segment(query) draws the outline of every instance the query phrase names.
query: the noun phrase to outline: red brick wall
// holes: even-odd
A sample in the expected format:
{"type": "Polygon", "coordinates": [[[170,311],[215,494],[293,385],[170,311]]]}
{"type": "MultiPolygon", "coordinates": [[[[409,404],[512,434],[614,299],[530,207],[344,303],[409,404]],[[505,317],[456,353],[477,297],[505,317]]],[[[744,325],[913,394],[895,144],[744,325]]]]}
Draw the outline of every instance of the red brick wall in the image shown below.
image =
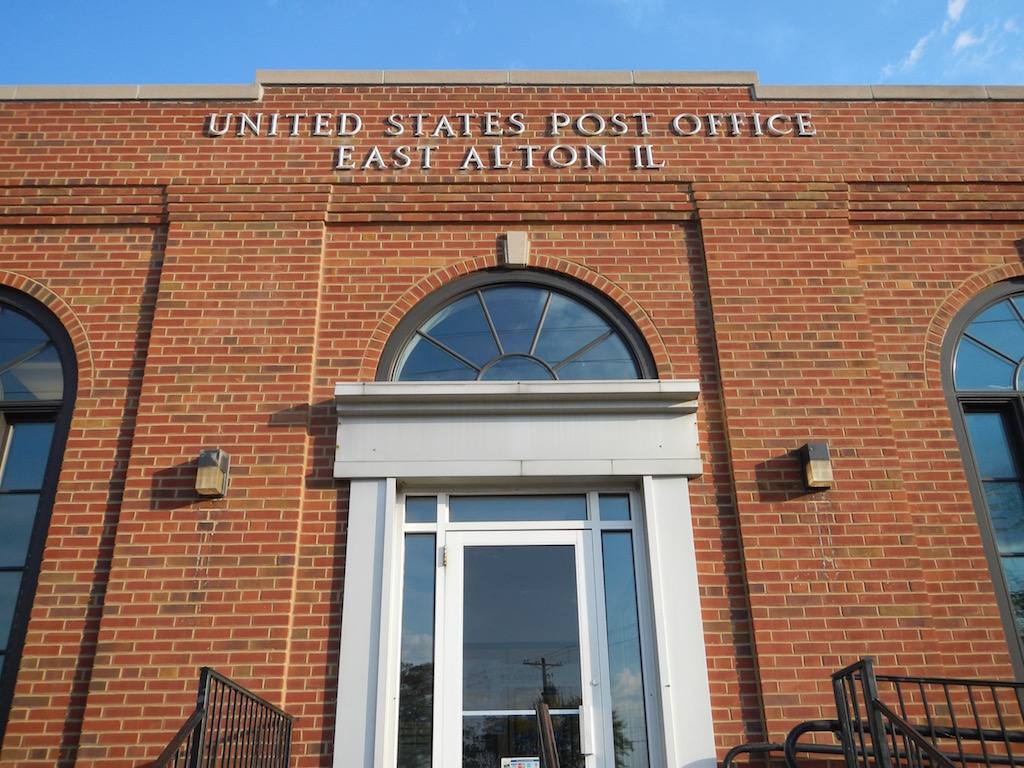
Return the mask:
{"type": "Polygon", "coordinates": [[[941,383],[938,351],[952,314],[986,285],[1024,272],[1015,244],[1024,234],[1021,102],[891,101],[753,102],[747,88],[422,87],[268,88],[261,102],[0,102],[0,282],[33,291],[65,321],[79,352],[81,385],[1,764],[24,766],[137,764],[155,757],[192,708],[199,666],[212,665],[297,715],[294,765],[325,766],[331,763],[347,512],[346,484],[333,480],[333,383],[373,378],[387,334],[416,301],[457,276],[497,265],[504,231],[528,229],[534,266],[569,274],[606,292],[633,318],[651,346],[661,377],[701,379],[699,426],[705,472],[690,487],[718,747],[779,734],[793,722],[828,712],[830,671],[868,653],[885,669],[1007,676],[1012,672],[941,383]],[[334,147],[411,144],[379,134],[388,113],[524,112],[529,130],[501,144],[606,144],[610,167],[456,172],[464,146],[496,143],[479,137],[438,138],[433,171],[334,171],[334,147]],[[361,137],[203,137],[208,114],[358,112],[367,128],[361,137]],[[812,113],[815,137],[672,136],[667,121],[679,112],[812,113]],[[533,130],[549,111],[652,114],[648,137],[553,138],[533,130]],[[830,441],[836,476],[834,489],[809,495],[800,490],[793,450],[811,438],[830,441]],[[225,500],[197,501],[191,488],[198,451],[220,446],[232,455],[231,489],[225,500]],[[661,169],[629,170],[631,145],[653,145],[661,169]]]}

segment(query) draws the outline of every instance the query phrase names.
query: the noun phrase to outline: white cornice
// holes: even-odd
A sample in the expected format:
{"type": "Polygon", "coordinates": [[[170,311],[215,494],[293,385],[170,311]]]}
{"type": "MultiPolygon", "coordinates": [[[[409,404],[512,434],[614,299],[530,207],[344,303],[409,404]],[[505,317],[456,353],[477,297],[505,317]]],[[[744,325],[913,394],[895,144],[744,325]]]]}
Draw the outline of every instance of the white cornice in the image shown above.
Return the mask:
{"type": "Polygon", "coordinates": [[[18,85],[0,86],[0,101],[261,101],[266,89],[283,87],[458,86],[603,87],[631,88],[666,87],[747,87],[754,99],[765,101],[890,101],[894,100],[943,101],[1024,100],[1024,86],[922,86],[876,85],[850,86],[760,85],[756,71],[632,71],[570,70],[566,71],[492,70],[258,70],[253,85],[18,85]]]}
{"type": "Polygon", "coordinates": [[[335,476],[341,478],[529,477],[534,478],[676,476],[695,476],[702,473],[695,416],[699,387],[695,380],[673,381],[641,380],[629,381],[475,382],[378,382],[337,384],[335,394],[338,417],[335,476]]]}

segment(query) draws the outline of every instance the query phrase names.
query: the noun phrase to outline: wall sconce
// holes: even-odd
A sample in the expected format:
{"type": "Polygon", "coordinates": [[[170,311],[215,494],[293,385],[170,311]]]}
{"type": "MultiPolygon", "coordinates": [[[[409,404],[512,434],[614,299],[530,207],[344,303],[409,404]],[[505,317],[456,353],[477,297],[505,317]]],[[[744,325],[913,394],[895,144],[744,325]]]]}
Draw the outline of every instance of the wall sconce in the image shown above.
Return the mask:
{"type": "Polygon", "coordinates": [[[208,449],[200,451],[195,487],[198,494],[209,497],[222,497],[226,495],[229,477],[230,455],[220,449],[208,449]]]}
{"type": "Polygon", "coordinates": [[[799,454],[805,488],[812,490],[829,489],[833,481],[833,475],[828,443],[824,442],[811,442],[800,447],[799,454]]]}

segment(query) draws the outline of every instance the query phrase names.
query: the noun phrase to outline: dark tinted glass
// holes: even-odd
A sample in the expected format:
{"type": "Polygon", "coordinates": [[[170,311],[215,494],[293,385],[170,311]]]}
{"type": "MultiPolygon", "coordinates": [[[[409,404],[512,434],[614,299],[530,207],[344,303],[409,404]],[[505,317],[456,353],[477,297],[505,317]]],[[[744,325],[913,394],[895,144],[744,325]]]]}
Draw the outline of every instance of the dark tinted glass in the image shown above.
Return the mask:
{"type": "Polygon", "coordinates": [[[51,421],[41,423],[16,423],[10,426],[11,436],[3,471],[3,477],[0,483],[0,490],[37,490],[41,488],[52,437],[54,425],[51,421]]]}
{"type": "Polygon", "coordinates": [[[555,373],[539,361],[528,357],[515,356],[501,358],[488,367],[481,375],[481,380],[504,381],[518,381],[556,379],[555,373]]]}
{"type": "Polygon", "coordinates": [[[13,401],[38,400],[57,400],[63,397],[63,375],[57,351],[46,333],[31,319],[8,307],[0,307],[0,400],[13,401]]]}
{"type": "Polygon", "coordinates": [[[971,339],[964,338],[957,351],[954,366],[954,375],[956,390],[977,390],[1012,389],[1014,385],[1013,376],[1015,369],[1014,363],[981,346],[971,339]]]}
{"type": "Polygon", "coordinates": [[[434,523],[437,519],[437,500],[435,496],[424,496],[422,497],[407,497],[405,501],[405,518],[407,523],[434,523]]]}
{"type": "Polygon", "coordinates": [[[999,549],[1002,554],[1013,553],[1024,554],[1024,497],[1019,481],[1010,481],[1006,482],[984,482],[986,500],[999,549]]]}
{"type": "Polygon", "coordinates": [[[443,381],[476,380],[477,370],[424,338],[417,336],[412,340],[399,361],[396,378],[405,381],[443,381]]]}
{"type": "Polygon", "coordinates": [[[967,412],[965,418],[979,473],[983,480],[1016,478],[1018,474],[1008,440],[1005,418],[1002,412],[967,412]]]}
{"type": "Polygon", "coordinates": [[[625,521],[631,519],[628,494],[601,494],[599,497],[599,516],[601,520],[608,521],[625,521]]]}
{"type": "Polygon", "coordinates": [[[1009,300],[1000,302],[981,313],[968,327],[966,334],[1014,360],[1018,360],[1024,351],[1024,327],[1013,304],[1009,300]]]}
{"type": "Polygon", "coordinates": [[[18,594],[21,584],[21,570],[12,572],[0,572],[0,649],[7,649],[9,643],[11,627],[18,594]]]}
{"type": "Polygon", "coordinates": [[[606,333],[609,329],[608,324],[598,315],[587,307],[560,294],[555,294],[552,298],[541,334],[536,349],[536,354],[557,366],[606,333]]]}
{"type": "Polygon", "coordinates": [[[23,494],[0,494],[0,568],[19,568],[24,567],[27,555],[39,497],[37,493],[27,493],[23,494]]]}
{"type": "Polygon", "coordinates": [[[398,357],[393,379],[405,381],[486,380],[503,381],[562,379],[634,379],[640,377],[640,370],[625,340],[600,314],[577,299],[542,286],[525,283],[510,283],[489,286],[457,298],[434,314],[414,333],[398,357]]]}
{"type": "Polygon", "coordinates": [[[1009,412],[1004,410],[986,412],[978,411],[965,413],[965,420],[986,498],[989,515],[999,550],[1002,554],[1024,552],[1024,494],[1010,440],[1009,412]]]}
{"type": "Polygon", "coordinates": [[[464,548],[463,711],[532,710],[540,699],[554,709],[578,707],[582,700],[575,547],[562,545],[540,545],[532,546],[477,546],[464,548]]]}
{"type": "Polygon", "coordinates": [[[631,534],[627,532],[606,532],[602,536],[605,593],[612,704],[615,715],[613,726],[615,730],[616,766],[623,768],[647,768],[649,761],[637,599],[637,593],[631,534]]]}
{"type": "Polygon", "coordinates": [[[466,296],[441,310],[422,326],[420,331],[443,344],[479,367],[495,356],[498,350],[479,297],[476,293],[466,296]]]}
{"type": "Polygon", "coordinates": [[[455,496],[449,500],[449,518],[453,522],[553,521],[564,520],[585,520],[587,516],[586,499],[584,495],[564,496],[542,496],[511,495],[507,496],[455,496]]]}
{"type": "Polygon", "coordinates": [[[571,380],[606,379],[630,379],[639,377],[637,368],[621,339],[615,336],[610,336],[583,353],[566,365],[558,369],[559,378],[571,380]]]}
{"type": "Polygon", "coordinates": [[[412,534],[405,537],[405,558],[403,584],[398,739],[398,768],[430,768],[432,761],[434,605],[436,558],[435,536],[412,534]]]}
{"type": "Polygon", "coordinates": [[[1021,389],[1022,382],[1014,378],[1024,353],[1024,321],[1022,315],[1024,300],[1019,296],[1004,299],[982,311],[965,330],[957,349],[954,360],[954,383],[957,390],[988,390],[1021,389]]]}
{"type": "Polygon", "coordinates": [[[1003,569],[1007,584],[1018,634],[1024,639],[1024,557],[1002,557],[1003,569]]]}
{"type": "Polygon", "coordinates": [[[482,292],[490,316],[501,343],[503,353],[530,353],[536,333],[540,325],[545,304],[550,293],[524,285],[510,285],[487,289],[482,292]]]}
{"type": "Polygon", "coordinates": [[[0,640],[0,740],[3,736],[19,661],[18,652],[26,629],[41,554],[40,540],[33,538],[34,529],[46,527],[53,488],[42,489],[58,419],[60,440],[66,436],[70,407],[60,410],[66,395],[73,396],[75,389],[74,369],[65,371],[59,350],[67,351],[66,362],[73,360],[70,342],[51,315],[41,325],[33,316],[42,318],[46,312],[25,296],[3,289],[0,295],[0,412],[0,553],[0,640]]]}

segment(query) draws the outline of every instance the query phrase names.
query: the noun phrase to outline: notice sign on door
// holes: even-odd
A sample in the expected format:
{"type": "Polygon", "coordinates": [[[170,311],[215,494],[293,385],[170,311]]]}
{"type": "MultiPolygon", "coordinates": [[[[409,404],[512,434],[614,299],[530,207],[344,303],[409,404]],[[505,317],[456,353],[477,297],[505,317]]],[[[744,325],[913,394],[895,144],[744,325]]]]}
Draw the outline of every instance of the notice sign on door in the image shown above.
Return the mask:
{"type": "Polygon", "coordinates": [[[502,757],[500,768],[540,768],[540,757],[502,757]]]}

